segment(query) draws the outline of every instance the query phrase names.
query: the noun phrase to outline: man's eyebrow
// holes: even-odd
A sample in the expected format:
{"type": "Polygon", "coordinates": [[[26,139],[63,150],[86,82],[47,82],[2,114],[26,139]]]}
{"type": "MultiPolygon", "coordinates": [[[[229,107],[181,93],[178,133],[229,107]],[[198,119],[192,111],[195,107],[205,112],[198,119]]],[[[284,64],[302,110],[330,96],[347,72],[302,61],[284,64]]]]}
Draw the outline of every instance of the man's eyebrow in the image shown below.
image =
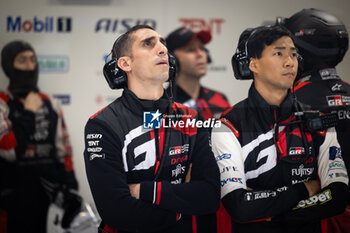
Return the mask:
{"type": "MultiPolygon", "coordinates": [[[[274,48],[274,49],[279,50],[286,50],[286,47],[284,46],[277,46],[275,47],[274,48]]],[[[297,51],[297,48],[295,47],[290,47],[290,51],[291,50],[297,51]]]]}
{"type": "Polygon", "coordinates": [[[156,37],[154,36],[150,37],[149,37],[142,40],[141,43],[148,42],[153,41],[151,40],[155,40],[156,37]]]}

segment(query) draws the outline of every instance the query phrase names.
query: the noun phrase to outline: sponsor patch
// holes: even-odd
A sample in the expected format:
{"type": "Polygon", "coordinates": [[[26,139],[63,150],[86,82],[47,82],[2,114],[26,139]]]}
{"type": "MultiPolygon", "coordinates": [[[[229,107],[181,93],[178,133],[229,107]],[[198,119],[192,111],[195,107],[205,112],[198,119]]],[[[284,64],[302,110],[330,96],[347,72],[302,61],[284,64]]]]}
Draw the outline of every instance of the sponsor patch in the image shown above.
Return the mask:
{"type": "Polygon", "coordinates": [[[169,150],[169,155],[172,156],[170,155],[175,155],[182,154],[188,152],[189,148],[189,144],[186,144],[182,146],[171,147],[169,150]]]}
{"type": "Polygon", "coordinates": [[[242,179],[243,178],[231,177],[229,178],[228,178],[221,180],[221,187],[225,186],[227,183],[238,183],[243,184],[242,179]]]}
{"type": "Polygon", "coordinates": [[[90,161],[95,159],[96,158],[106,159],[105,158],[105,154],[101,154],[91,153],[90,156],[90,161]]]}
{"type": "Polygon", "coordinates": [[[305,200],[301,200],[295,208],[293,208],[293,210],[301,208],[306,208],[314,205],[323,204],[331,200],[332,200],[331,191],[328,189],[319,194],[311,197],[305,200]]]}
{"type": "Polygon", "coordinates": [[[230,159],[231,158],[231,154],[226,153],[221,155],[220,155],[216,157],[216,161],[219,161],[225,159],[230,159]]]}

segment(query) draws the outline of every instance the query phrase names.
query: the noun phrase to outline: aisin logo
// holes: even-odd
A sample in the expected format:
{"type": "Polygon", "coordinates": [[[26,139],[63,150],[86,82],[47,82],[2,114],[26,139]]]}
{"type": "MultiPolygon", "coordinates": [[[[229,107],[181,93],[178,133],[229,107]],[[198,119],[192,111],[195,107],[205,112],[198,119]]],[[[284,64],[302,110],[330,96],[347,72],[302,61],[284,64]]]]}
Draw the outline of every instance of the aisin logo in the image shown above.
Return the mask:
{"type": "Polygon", "coordinates": [[[153,111],[145,112],[143,114],[143,128],[146,129],[159,129],[161,126],[161,114],[158,109],[157,111],[153,111]]]}

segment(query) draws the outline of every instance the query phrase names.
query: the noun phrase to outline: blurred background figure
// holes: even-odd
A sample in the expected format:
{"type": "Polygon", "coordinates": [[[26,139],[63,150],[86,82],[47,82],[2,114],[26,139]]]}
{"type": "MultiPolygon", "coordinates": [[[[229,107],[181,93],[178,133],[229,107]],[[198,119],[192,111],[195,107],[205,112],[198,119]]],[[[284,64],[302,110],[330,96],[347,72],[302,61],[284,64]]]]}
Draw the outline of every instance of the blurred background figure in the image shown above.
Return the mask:
{"type": "Polygon", "coordinates": [[[1,53],[1,64],[4,72],[9,79],[8,89],[0,92],[0,206],[1,230],[10,233],[16,232],[37,233],[46,232],[47,211],[50,203],[55,203],[65,211],[61,223],[62,227],[68,227],[76,214],[80,212],[81,198],[77,194],[78,184],[74,174],[71,147],[62,111],[57,103],[52,102],[49,96],[39,91],[38,85],[38,64],[35,52],[31,45],[23,41],[12,41],[4,46],[1,53]]]}
{"type": "MultiPolygon", "coordinates": [[[[343,158],[349,175],[350,169],[350,146],[349,142],[350,136],[350,84],[344,81],[337,73],[336,67],[342,60],[348,49],[348,33],[346,28],[342,21],[330,13],[320,10],[311,8],[302,10],[287,18],[277,17],[277,24],[282,25],[291,31],[294,36],[294,40],[299,52],[303,58],[303,68],[298,80],[296,81],[294,89],[298,100],[313,107],[313,109],[326,113],[335,112],[338,116],[338,124],[336,127],[338,140],[341,146],[343,158]]],[[[348,192],[348,204],[347,209],[343,215],[331,218],[328,222],[328,232],[350,232],[350,192],[348,192]]],[[[338,176],[337,170],[333,168],[334,170],[334,176],[338,176]]]]}
{"type": "MultiPolygon", "coordinates": [[[[225,95],[221,93],[202,86],[200,83],[200,79],[207,74],[207,66],[211,61],[208,50],[204,46],[211,41],[212,36],[209,31],[205,31],[203,30],[196,33],[189,29],[184,27],[181,27],[170,33],[166,39],[168,51],[176,56],[178,65],[175,81],[175,84],[172,91],[175,101],[184,104],[197,110],[201,118],[204,120],[211,118],[219,118],[222,112],[224,112],[230,105],[225,95]]],[[[168,87],[168,92],[170,91],[168,87]]]]}

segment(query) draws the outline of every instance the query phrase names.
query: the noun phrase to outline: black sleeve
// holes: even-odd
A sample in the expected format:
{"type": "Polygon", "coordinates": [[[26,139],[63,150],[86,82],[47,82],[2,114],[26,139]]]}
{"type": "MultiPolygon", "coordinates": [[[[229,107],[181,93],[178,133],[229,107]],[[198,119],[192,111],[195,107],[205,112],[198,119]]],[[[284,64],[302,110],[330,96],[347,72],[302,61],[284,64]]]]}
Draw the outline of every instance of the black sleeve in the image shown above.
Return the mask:
{"type": "Polygon", "coordinates": [[[329,185],[323,189],[317,194],[305,200],[300,201],[298,205],[291,210],[276,218],[288,224],[300,224],[316,220],[328,218],[339,214],[344,212],[346,206],[347,200],[347,185],[341,182],[334,182],[329,185]]]}
{"type": "Polygon", "coordinates": [[[231,192],[222,198],[222,201],[225,208],[235,221],[244,223],[255,220],[264,220],[275,216],[283,213],[289,210],[297,204],[299,200],[307,197],[308,193],[304,184],[300,183],[289,187],[282,187],[278,189],[272,190],[260,190],[248,191],[244,189],[238,189],[231,192]]]}
{"type": "Polygon", "coordinates": [[[131,196],[126,176],[123,165],[121,144],[117,136],[111,132],[110,127],[100,120],[96,119],[90,119],[85,128],[85,148],[84,155],[87,177],[94,200],[99,213],[103,221],[110,227],[132,232],[145,232],[161,230],[175,223],[179,219],[179,215],[174,211],[170,211],[162,209],[155,205],[149,203],[142,200],[138,200],[131,196]]]}
{"type": "Polygon", "coordinates": [[[160,207],[165,209],[190,215],[201,215],[215,212],[219,208],[220,202],[220,181],[218,168],[209,144],[208,132],[203,129],[198,131],[196,141],[192,155],[192,163],[191,180],[189,183],[175,184],[171,184],[167,181],[155,182],[142,182],[141,185],[140,198],[151,203],[155,200],[158,200],[160,207]],[[159,186],[162,188],[159,192],[156,191],[159,186]]]}

